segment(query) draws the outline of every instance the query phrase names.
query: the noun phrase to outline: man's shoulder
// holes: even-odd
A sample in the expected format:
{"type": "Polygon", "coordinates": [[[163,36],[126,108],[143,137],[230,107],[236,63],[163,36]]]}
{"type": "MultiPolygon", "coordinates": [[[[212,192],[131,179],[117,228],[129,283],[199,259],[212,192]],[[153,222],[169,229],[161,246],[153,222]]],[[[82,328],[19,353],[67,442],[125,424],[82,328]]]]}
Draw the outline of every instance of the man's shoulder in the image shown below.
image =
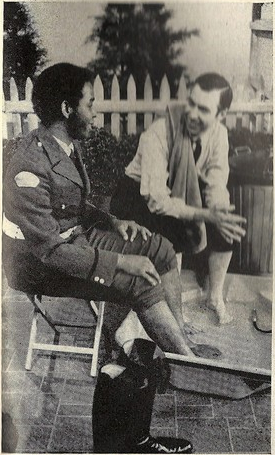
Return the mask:
{"type": "Polygon", "coordinates": [[[35,129],[37,130],[33,130],[26,135],[21,138],[18,144],[18,151],[25,150],[25,151],[32,150],[37,146],[37,131],[39,130],[35,129]]]}
{"type": "Polygon", "coordinates": [[[228,140],[228,130],[226,126],[222,123],[220,122],[216,122],[211,132],[211,136],[212,136],[214,140],[223,141],[227,142],[228,140]]]}
{"type": "Polygon", "coordinates": [[[41,142],[40,142],[37,134],[39,130],[33,130],[25,136],[20,139],[17,145],[16,151],[14,153],[9,163],[9,167],[13,167],[17,168],[21,165],[25,167],[31,167],[29,168],[36,167],[37,163],[44,162],[46,157],[41,142]]]}

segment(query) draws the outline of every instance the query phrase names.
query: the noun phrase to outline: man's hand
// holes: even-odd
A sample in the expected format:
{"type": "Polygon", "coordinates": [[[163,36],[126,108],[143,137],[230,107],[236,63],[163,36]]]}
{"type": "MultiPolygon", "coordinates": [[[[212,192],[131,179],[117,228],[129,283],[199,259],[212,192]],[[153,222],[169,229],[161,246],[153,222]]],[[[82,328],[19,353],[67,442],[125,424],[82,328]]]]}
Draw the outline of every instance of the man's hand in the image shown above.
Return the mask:
{"type": "Polygon", "coordinates": [[[218,230],[223,237],[227,242],[231,244],[235,241],[240,242],[242,237],[247,233],[240,225],[240,223],[246,223],[246,219],[237,214],[230,213],[235,210],[235,205],[231,205],[225,209],[216,207],[210,209],[209,222],[215,225],[218,230]]]}
{"type": "Polygon", "coordinates": [[[150,231],[146,228],[140,225],[133,221],[124,220],[120,220],[116,218],[111,218],[111,222],[116,231],[122,236],[125,241],[130,240],[131,243],[136,237],[138,233],[138,231],[141,235],[144,241],[145,241],[152,235],[150,231]],[[128,230],[132,231],[131,232],[130,239],[128,234],[128,230]]]}
{"type": "Polygon", "coordinates": [[[148,257],[135,255],[127,255],[119,254],[118,257],[117,269],[122,270],[128,274],[141,277],[145,279],[153,286],[154,286],[161,282],[160,277],[153,264],[148,257]]]}

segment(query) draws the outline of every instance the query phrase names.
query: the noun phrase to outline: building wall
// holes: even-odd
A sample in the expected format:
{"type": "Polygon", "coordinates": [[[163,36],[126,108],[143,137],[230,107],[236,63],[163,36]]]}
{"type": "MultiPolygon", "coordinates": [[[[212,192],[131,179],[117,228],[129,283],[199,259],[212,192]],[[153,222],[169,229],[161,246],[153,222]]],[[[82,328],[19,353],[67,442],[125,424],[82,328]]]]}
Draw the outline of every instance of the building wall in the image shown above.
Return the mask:
{"type": "Polygon", "coordinates": [[[252,33],[250,63],[250,73],[252,85],[257,89],[260,89],[265,97],[272,100],[273,80],[273,3],[265,3],[260,8],[257,4],[257,17],[251,25],[252,33]]]}
{"type": "Polygon", "coordinates": [[[196,76],[201,73],[207,71],[216,71],[221,73],[230,80],[234,77],[237,82],[244,83],[248,77],[249,71],[250,44],[251,36],[250,23],[252,19],[252,3],[210,2],[200,3],[188,2],[186,3],[180,2],[175,6],[176,16],[172,23],[178,27],[183,25],[189,28],[198,28],[200,31],[200,37],[192,37],[186,48],[183,61],[187,63],[191,76],[196,76]]]}

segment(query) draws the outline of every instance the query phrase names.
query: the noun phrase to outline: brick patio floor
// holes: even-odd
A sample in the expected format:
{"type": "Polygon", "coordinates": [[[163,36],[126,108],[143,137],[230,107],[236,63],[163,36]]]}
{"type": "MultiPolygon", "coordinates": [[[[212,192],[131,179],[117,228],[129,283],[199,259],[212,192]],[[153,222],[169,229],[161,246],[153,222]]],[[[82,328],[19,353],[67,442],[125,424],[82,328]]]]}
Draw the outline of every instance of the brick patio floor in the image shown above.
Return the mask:
{"type": "MultiPolygon", "coordinates": [[[[25,371],[24,367],[32,313],[32,307],[24,295],[8,290],[3,301],[2,314],[3,337],[2,348],[2,410],[10,414],[17,429],[19,436],[15,452],[24,453],[93,453],[92,424],[92,405],[95,380],[89,376],[90,359],[84,356],[58,355],[53,362],[48,354],[35,354],[31,372],[25,371]]],[[[152,435],[170,435],[191,439],[196,453],[271,453],[271,433],[270,426],[271,398],[270,391],[256,394],[241,400],[231,400],[172,389],[156,396],[152,421],[152,435]]],[[[64,333],[63,337],[84,345],[89,342],[91,332],[87,330],[68,333],[64,333]]],[[[47,336],[47,331],[42,322],[40,330],[42,337],[47,336]]],[[[103,362],[103,348],[100,358],[103,362]]]]}

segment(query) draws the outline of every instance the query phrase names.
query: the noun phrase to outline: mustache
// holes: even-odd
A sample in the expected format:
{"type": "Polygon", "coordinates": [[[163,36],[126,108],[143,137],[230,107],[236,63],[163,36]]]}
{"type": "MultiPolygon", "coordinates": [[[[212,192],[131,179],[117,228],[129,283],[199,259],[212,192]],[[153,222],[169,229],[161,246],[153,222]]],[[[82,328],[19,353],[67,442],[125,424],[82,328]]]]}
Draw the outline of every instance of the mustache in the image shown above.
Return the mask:
{"type": "Polygon", "coordinates": [[[199,121],[194,120],[190,120],[187,122],[188,126],[193,127],[197,127],[201,125],[201,122],[199,121]]]}

